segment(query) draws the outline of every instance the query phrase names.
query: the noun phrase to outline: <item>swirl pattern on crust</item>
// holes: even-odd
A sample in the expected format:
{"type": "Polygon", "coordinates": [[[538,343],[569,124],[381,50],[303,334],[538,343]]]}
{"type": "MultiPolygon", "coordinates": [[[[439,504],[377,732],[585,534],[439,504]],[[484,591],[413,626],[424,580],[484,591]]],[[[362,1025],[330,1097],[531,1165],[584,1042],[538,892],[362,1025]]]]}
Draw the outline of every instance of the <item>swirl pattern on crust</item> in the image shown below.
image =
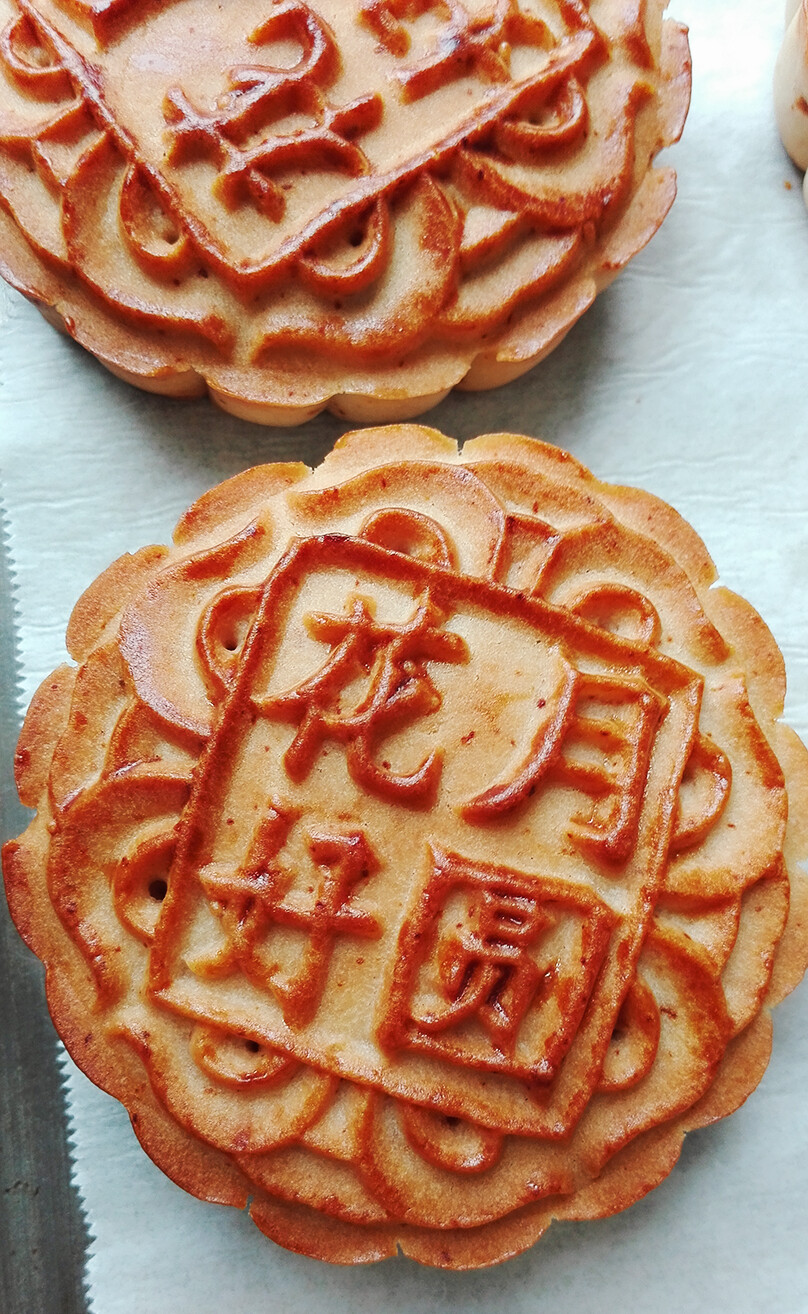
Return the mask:
{"type": "Polygon", "coordinates": [[[559,449],[503,433],[456,445],[432,429],[403,426],[346,435],[319,469],[273,464],[247,471],[206,494],[179,521],[171,548],[149,548],[115,563],[76,604],[67,635],[73,661],[44,681],[27,716],[15,762],[21,798],[38,811],[27,832],[3,851],[9,902],[21,933],[46,964],[50,1010],[70,1052],[92,1079],[124,1102],[147,1153],[193,1194],[250,1209],[257,1226],[283,1245],[334,1262],[367,1262],[401,1251],[424,1263],[458,1269],[494,1263],[527,1248],[555,1218],[594,1218],[625,1208],[659,1182],[676,1162],[685,1132],[730,1113],[756,1085],[769,1059],[770,1008],[798,982],[808,960],[808,753],[781,719],[785,682],[781,654],[751,606],[719,585],[703,544],[675,512],[646,493],[604,485],[559,449]]]}
{"type": "Polygon", "coordinates": [[[146,388],[176,395],[205,393],[243,417],[280,425],[303,421],[326,407],[356,420],[406,419],[438,401],[455,385],[482,389],[514,378],[551,350],[618,270],[652,237],[674,200],[675,174],[651,161],[681,133],[689,96],[689,55],[684,28],[662,18],[663,0],[483,0],[239,0],[238,6],[179,0],[159,5],[120,0],[0,0],[0,264],[6,277],[118,374],[146,388]]]}

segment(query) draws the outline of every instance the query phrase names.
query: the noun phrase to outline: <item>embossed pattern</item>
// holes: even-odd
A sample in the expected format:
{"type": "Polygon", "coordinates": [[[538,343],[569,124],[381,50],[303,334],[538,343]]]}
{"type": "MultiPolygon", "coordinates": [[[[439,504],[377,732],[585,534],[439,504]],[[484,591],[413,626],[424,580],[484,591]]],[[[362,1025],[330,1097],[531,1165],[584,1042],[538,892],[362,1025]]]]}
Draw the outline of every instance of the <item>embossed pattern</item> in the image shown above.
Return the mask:
{"type": "Polygon", "coordinates": [[[368,3],[239,0],[237,11],[197,0],[138,6],[118,0],[0,0],[0,257],[5,274],[46,309],[56,307],[68,330],[116,372],[147,388],[179,395],[203,392],[245,417],[282,424],[306,419],[324,407],[361,419],[406,417],[434,403],[453,386],[489,387],[518,375],[551,349],[609,280],[652,236],[674,199],[674,175],[651,162],[681,132],[689,91],[689,57],[683,28],[661,20],[661,0],[625,6],[606,0],[374,0],[368,3]]]}
{"type": "Polygon", "coordinates": [[[769,1055],[770,1009],[799,979],[808,961],[805,798],[808,753],[782,722],[783,660],[749,605],[718,586],[702,543],[672,511],[646,494],[605,486],[556,448],[501,434],[456,446],[431,430],[403,426],[347,436],[317,472],[298,466],[260,466],[209,492],[180,520],[172,549],[148,549],[111,567],[76,606],[67,638],[75,663],[52,674],[34,698],[16,756],[20,795],[38,816],[3,855],[10,905],[22,933],[47,964],[51,1011],[72,1054],[93,1079],[126,1103],[147,1152],[192,1193],[250,1209],[257,1226],[284,1245],[334,1262],[366,1262],[401,1250],[424,1263],[459,1268],[490,1264],[528,1247],[555,1218],[593,1218],[624,1208],[662,1179],[675,1163],[686,1131],[732,1112],[759,1080],[769,1055]]]}

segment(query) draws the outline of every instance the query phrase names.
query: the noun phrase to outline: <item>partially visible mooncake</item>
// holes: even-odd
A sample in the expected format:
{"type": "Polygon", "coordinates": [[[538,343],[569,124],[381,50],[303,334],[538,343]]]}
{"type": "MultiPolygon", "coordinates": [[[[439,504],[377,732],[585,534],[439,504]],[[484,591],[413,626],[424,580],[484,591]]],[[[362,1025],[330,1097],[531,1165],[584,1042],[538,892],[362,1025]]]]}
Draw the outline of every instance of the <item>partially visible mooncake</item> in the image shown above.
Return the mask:
{"type": "Polygon", "coordinates": [[[226,6],[206,0],[0,0],[0,271],[115,373],[149,390],[180,396],[204,394],[245,418],[278,425],[301,422],[324,408],[364,422],[409,418],[439,401],[452,387],[487,388],[515,378],[552,349],[621,267],[654,235],[674,199],[675,174],[652,160],[681,133],[689,99],[690,63],[685,28],[661,18],[665,0],[232,0],[226,6]]]}
{"type": "Polygon", "coordinates": [[[673,510],[644,492],[604,485],[559,449],[503,433],[457,445],[435,431],[410,425],[347,435],[314,473],[297,464],[253,468],[206,494],[179,520],[172,547],[151,547],[115,562],[76,604],[66,637],[73,660],[44,681],[29,710],[15,762],[20,793],[37,817],[3,852],[9,901],[20,932],[46,964],[50,1010],[70,1053],[93,1080],[124,1103],[146,1152],[187,1191],[249,1210],[259,1228],[286,1247],[338,1263],[369,1262],[397,1252],[447,1269],[490,1265],[529,1247],[555,1219],[589,1219],[625,1209],[673,1168],[685,1133],[732,1112],[758,1083],[770,1055],[770,1009],[798,982],[807,962],[808,753],[781,720],[785,683],[781,653],[753,608],[721,586],[701,541],[673,510]]]}
{"type": "Polygon", "coordinates": [[[774,99],[776,119],[781,138],[788,153],[798,168],[804,171],[808,168],[808,6],[805,0],[789,0],[786,11],[786,30],[775,68],[774,83],[774,99]]]}

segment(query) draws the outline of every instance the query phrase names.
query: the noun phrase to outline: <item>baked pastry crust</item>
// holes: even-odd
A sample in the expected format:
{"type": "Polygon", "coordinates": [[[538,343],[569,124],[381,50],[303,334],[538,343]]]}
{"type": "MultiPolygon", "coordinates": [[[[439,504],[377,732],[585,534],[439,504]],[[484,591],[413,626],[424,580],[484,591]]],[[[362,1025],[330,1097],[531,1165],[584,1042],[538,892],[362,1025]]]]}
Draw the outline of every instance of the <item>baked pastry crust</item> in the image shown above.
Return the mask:
{"type": "Polygon", "coordinates": [[[324,408],[364,423],[410,418],[440,401],[452,387],[488,388],[516,378],[555,346],[601,290],[655,232],[675,198],[675,174],[651,161],[681,133],[689,97],[690,54],[682,25],[662,20],[663,0],[313,0],[267,5],[248,0],[222,7],[205,0],[174,0],[162,5],[84,0],[0,0],[0,268],[5,276],[115,373],[142,387],[178,397],[205,394],[241,417],[280,426],[306,421],[324,408]]]}
{"type": "Polygon", "coordinates": [[[146,1152],[192,1194],[241,1207],[278,1243],[334,1263],[368,1262],[401,1251],[426,1264],[463,1269],[495,1263],[530,1246],[556,1218],[596,1218],[628,1207],[673,1168],[686,1132],[731,1113],[757,1084],[769,1058],[771,1008],[799,981],[808,960],[808,753],[781,719],[785,684],[782,657],[757,613],[721,585],[701,541],[673,510],[644,492],[604,485],[558,448],[504,433],[457,445],[433,430],[405,425],[347,435],[315,472],[295,464],[253,468],[204,495],[179,521],[171,548],[152,547],[114,563],[76,604],[67,635],[72,660],[44,681],[29,710],[15,762],[20,795],[38,814],[3,856],[10,907],[22,935],[46,964],[49,1007],[70,1053],[93,1080],[125,1103],[146,1152]]]}

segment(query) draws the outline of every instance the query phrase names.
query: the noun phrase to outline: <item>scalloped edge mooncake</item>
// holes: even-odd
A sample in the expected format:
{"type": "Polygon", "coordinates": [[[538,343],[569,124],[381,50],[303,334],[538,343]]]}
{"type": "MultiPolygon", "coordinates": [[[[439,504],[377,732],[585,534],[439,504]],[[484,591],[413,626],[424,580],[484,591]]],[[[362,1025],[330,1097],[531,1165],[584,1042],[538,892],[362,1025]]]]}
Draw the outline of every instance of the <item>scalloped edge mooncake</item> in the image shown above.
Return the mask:
{"type": "Polygon", "coordinates": [[[72,660],[45,680],[30,707],[15,760],[20,796],[37,816],[2,854],[9,901],[19,931],[46,965],[50,1011],[69,1052],[92,1080],[124,1102],[145,1151],[193,1195],[242,1208],[279,1244],[334,1263],[366,1263],[401,1251],[422,1263],[461,1270],[496,1263],[529,1247],[555,1219],[598,1218],[624,1209],[660,1182],[676,1163],[685,1133],[731,1113],[759,1082],[769,1057],[772,1007],[798,983],[808,960],[808,752],[783,721],[783,657],[751,605],[715,582],[715,568],[693,529],[651,494],[604,484],[556,447],[503,433],[457,445],[432,429],[403,425],[345,435],[318,469],[281,463],[248,470],[202,496],[179,520],[171,547],[149,547],[115,562],[76,603],[66,636],[72,660]]]}

